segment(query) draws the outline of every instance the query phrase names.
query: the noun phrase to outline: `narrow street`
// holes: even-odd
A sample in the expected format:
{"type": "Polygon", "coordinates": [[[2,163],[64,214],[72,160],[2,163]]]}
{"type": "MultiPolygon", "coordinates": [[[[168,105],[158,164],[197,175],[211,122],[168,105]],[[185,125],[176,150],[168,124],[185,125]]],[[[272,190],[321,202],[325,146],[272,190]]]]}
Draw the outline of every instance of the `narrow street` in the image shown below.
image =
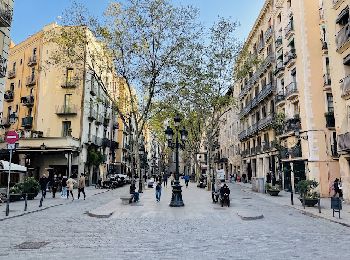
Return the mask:
{"type": "MultiPolygon", "coordinates": [[[[341,259],[349,259],[348,240],[350,229],[328,221],[303,215],[299,211],[272,203],[258,196],[242,191],[240,186],[231,183],[231,207],[227,208],[211,202],[210,192],[197,188],[193,182],[188,188],[183,187],[184,208],[169,208],[171,188],[164,188],[160,203],[155,202],[154,190],[148,189],[141,195],[141,200],[138,204],[122,205],[119,197],[128,193],[128,186],[91,197],[88,196],[86,201],[80,200],[38,212],[0,222],[0,259],[61,259],[65,258],[76,259],[298,259],[332,259],[334,255],[342,255],[341,259]],[[88,210],[98,212],[106,203],[114,214],[108,218],[95,218],[87,215],[88,210]],[[21,249],[19,245],[24,242],[48,242],[39,249],[21,249]],[[264,215],[264,219],[252,220],[242,220],[238,214],[264,215]]],[[[5,207],[1,207],[2,215],[5,207]]]]}

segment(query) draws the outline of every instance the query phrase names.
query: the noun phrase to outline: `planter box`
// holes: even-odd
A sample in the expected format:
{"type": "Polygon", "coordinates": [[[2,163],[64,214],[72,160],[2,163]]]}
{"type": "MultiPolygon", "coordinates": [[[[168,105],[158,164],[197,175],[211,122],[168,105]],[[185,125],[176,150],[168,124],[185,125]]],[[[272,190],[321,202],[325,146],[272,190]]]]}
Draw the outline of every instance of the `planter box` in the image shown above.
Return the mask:
{"type": "Polygon", "coordinates": [[[272,196],[278,196],[278,195],[280,191],[281,190],[267,190],[267,194],[268,193],[272,196]]]}
{"type": "MultiPolygon", "coordinates": [[[[33,200],[38,194],[39,193],[28,193],[27,196],[28,201],[29,200],[33,200]]],[[[26,194],[22,194],[22,198],[25,199],[26,194]]]]}
{"type": "Polygon", "coordinates": [[[22,198],[22,194],[10,194],[10,202],[13,202],[18,201],[22,198]]]}
{"type": "MultiPolygon", "coordinates": [[[[314,199],[308,198],[306,199],[305,200],[305,206],[309,207],[313,207],[318,203],[318,199],[316,198],[314,199]]],[[[300,203],[303,203],[303,199],[301,198],[298,199],[302,202],[300,203]]]]}

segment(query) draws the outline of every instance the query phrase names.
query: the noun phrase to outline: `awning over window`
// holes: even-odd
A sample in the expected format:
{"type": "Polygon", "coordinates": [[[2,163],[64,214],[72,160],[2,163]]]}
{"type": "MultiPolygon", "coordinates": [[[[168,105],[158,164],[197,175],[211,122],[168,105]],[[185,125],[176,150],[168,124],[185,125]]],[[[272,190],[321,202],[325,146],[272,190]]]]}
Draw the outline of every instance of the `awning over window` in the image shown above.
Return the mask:
{"type": "MultiPolygon", "coordinates": [[[[11,171],[20,172],[27,172],[27,167],[20,165],[12,163],[11,164],[11,171]]],[[[9,167],[10,163],[8,161],[0,160],[0,171],[8,171],[9,169],[9,167]]]]}
{"type": "Polygon", "coordinates": [[[338,16],[336,20],[336,23],[339,24],[344,25],[348,23],[349,17],[349,6],[345,6],[347,7],[343,9],[338,16]]]}

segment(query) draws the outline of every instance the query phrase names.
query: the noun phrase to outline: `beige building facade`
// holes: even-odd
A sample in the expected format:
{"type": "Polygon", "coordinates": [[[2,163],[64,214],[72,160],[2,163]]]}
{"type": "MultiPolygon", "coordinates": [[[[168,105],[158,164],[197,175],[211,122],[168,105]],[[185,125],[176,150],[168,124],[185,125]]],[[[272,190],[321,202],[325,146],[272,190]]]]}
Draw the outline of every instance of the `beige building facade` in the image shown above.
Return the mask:
{"type": "Polygon", "coordinates": [[[88,54],[93,52],[86,49],[97,44],[91,34],[86,28],[81,28],[90,44],[84,48],[85,59],[68,65],[64,62],[57,64],[51,62],[53,53],[57,51],[57,44],[49,40],[52,32],[57,32],[62,29],[71,29],[59,27],[55,24],[50,24],[37,33],[10,49],[9,70],[7,75],[3,118],[2,125],[6,131],[13,130],[18,131],[20,138],[14,159],[20,164],[25,165],[31,170],[31,174],[37,178],[45,173],[77,177],[82,173],[88,174],[88,180],[91,185],[108,172],[110,165],[114,162],[118,139],[116,124],[118,116],[114,108],[116,102],[112,98],[114,94],[105,87],[113,84],[113,75],[107,72],[101,72],[100,78],[104,80],[103,84],[96,79],[96,70],[94,73],[87,64],[91,58],[88,54]],[[91,162],[96,155],[100,156],[101,164],[97,165],[91,162]]]}
{"type": "Polygon", "coordinates": [[[339,157],[340,176],[342,180],[343,186],[344,198],[350,201],[350,98],[350,41],[349,18],[349,10],[350,0],[336,0],[328,1],[324,0],[320,2],[320,14],[324,22],[324,39],[327,44],[327,48],[330,66],[328,71],[331,79],[331,89],[334,99],[334,106],[335,124],[337,136],[337,142],[339,157]]]}
{"type": "Polygon", "coordinates": [[[254,182],[257,178],[261,184],[261,180],[279,183],[284,189],[295,191],[296,185],[301,179],[311,179],[320,182],[319,191],[322,196],[329,196],[331,186],[335,178],[339,176],[339,168],[338,155],[336,150],[337,142],[335,130],[333,97],[330,84],[329,69],[329,59],[323,38],[323,21],[320,13],[318,1],[298,0],[267,0],[264,5],[254,26],[251,31],[245,44],[248,55],[242,57],[236,68],[242,68],[242,64],[250,57],[257,58],[249,72],[238,84],[241,90],[238,98],[242,100],[240,108],[241,131],[239,135],[243,160],[241,173],[254,182]]]}

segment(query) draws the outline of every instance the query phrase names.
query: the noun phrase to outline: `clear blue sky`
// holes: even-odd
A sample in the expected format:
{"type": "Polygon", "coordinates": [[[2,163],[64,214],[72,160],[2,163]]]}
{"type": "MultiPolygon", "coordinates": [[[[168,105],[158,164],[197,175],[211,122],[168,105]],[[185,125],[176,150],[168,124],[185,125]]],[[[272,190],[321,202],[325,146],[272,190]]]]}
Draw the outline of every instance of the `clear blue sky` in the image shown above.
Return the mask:
{"type": "MultiPolygon", "coordinates": [[[[55,21],[59,21],[58,17],[62,15],[63,11],[71,5],[71,0],[15,0],[13,23],[11,30],[11,35],[12,39],[15,43],[19,43],[31,35],[41,30],[41,28],[45,25],[55,21]]],[[[247,36],[257,16],[265,1],[266,0],[171,0],[175,3],[179,3],[187,5],[192,5],[200,9],[200,19],[205,25],[210,26],[218,16],[229,17],[240,22],[241,25],[237,32],[238,39],[244,40],[247,36]]],[[[101,14],[111,0],[81,0],[78,2],[83,2],[88,7],[90,11],[96,15],[101,14]]]]}

